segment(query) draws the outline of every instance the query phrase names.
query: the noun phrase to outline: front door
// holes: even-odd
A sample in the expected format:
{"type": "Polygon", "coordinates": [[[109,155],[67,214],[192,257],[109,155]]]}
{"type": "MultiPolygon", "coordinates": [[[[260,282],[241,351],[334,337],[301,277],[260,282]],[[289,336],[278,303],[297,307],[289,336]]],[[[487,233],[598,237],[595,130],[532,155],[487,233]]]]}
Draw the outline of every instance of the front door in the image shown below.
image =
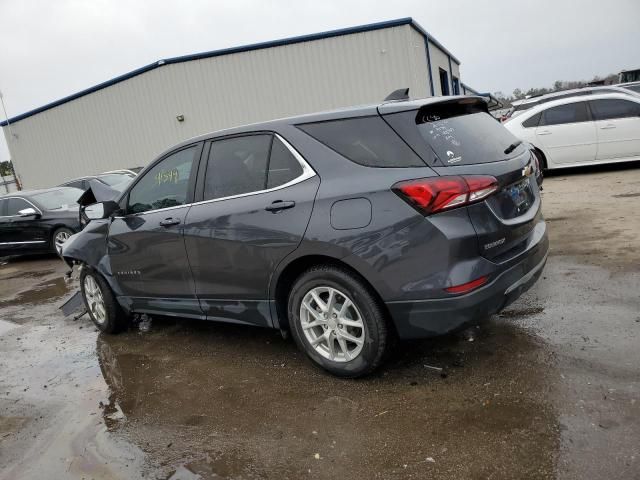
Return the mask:
{"type": "Polygon", "coordinates": [[[536,138],[544,148],[553,166],[595,161],[596,155],[597,139],[595,126],[589,115],[585,101],[579,101],[549,108],[543,111],[539,124],[535,131],[536,138]]]}
{"type": "Polygon", "coordinates": [[[153,313],[191,317],[201,317],[202,313],[195,295],[193,279],[190,271],[185,248],[183,232],[186,216],[193,197],[193,187],[195,180],[195,168],[201,152],[201,144],[196,144],[169,154],[142,175],[128,192],[124,215],[114,218],[109,229],[108,250],[112,271],[121,301],[132,310],[141,313],[153,313]]]}
{"type": "Polygon", "coordinates": [[[195,281],[195,288],[203,310],[209,319],[267,326],[271,325],[268,289],[272,274],[279,262],[299,245],[306,229],[320,180],[310,167],[294,149],[278,136],[269,134],[256,134],[233,137],[215,141],[210,144],[205,176],[198,183],[202,202],[194,204],[187,215],[185,237],[189,258],[195,281]]]}
{"type": "Polygon", "coordinates": [[[17,253],[23,250],[36,250],[40,249],[45,250],[50,240],[47,235],[47,231],[39,219],[41,212],[31,203],[21,198],[15,197],[10,197],[3,200],[3,211],[0,220],[0,241],[2,249],[17,253]],[[34,215],[26,217],[20,216],[19,211],[29,208],[35,209],[38,215],[34,215]]]}
{"type": "Polygon", "coordinates": [[[589,102],[595,119],[598,141],[597,160],[610,160],[640,157],[640,103],[629,100],[617,99],[602,99],[589,102]]]}

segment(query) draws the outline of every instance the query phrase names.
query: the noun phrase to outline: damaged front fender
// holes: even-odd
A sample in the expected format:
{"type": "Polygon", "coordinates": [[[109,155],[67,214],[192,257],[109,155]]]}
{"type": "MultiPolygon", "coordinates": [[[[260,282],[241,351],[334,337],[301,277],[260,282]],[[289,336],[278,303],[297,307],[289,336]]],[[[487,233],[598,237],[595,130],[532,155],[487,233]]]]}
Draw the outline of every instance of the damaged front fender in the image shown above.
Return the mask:
{"type": "Polygon", "coordinates": [[[76,263],[80,263],[85,264],[101,273],[110,283],[111,273],[110,263],[108,259],[107,246],[107,241],[110,219],[103,219],[90,221],[82,231],[70,237],[62,246],[60,254],[64,261],[71,267],[76,263]]]}

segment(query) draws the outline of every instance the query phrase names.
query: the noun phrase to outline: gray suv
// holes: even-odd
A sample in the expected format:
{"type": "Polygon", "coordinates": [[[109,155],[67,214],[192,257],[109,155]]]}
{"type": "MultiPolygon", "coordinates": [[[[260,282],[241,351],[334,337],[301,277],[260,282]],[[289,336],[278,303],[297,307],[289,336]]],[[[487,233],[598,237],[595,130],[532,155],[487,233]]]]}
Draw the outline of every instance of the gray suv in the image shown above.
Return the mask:
{"type": "Polygon", "coordinates": [[[111,333],[126,328],[129,315],[142,313],[219,321],[287,330],[312,361],[337,376],[354,377],[369,373],[381,363],[392,337],[407,339],[441,335],[489,317],[516,299],[536,281],[545,265],[548,249],[547,230],[542,215],[536,156],[488,114],[485,100],[475,97],[446,97],[387,103],[254,124],[197,137],[170,149],[144,169],[117,201],[98,202],[84,208],[90,224],[64,244],[61,254],[69,265],[80,265],[81,293],[90,316],[100,330],[111,333]]]}

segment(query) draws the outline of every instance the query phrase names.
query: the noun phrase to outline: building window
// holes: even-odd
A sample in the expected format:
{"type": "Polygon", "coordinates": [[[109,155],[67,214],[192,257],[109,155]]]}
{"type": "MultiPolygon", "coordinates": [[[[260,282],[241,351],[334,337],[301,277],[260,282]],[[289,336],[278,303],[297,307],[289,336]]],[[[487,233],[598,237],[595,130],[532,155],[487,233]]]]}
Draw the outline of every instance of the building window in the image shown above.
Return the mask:
{"type": "Polygon", "coordinates": [[[446,96],[450,95],[449,86],[448,74],[446,70],[439,68],[439,74],[441,91],[441,95],[446,96]]]}
{"type": "Polygon", "coordinates": [[[454,76],[452,76],[453,90],[453,94],[455,95],[459,95],[460,93],[460,83],[458,78],[454,76]]]}

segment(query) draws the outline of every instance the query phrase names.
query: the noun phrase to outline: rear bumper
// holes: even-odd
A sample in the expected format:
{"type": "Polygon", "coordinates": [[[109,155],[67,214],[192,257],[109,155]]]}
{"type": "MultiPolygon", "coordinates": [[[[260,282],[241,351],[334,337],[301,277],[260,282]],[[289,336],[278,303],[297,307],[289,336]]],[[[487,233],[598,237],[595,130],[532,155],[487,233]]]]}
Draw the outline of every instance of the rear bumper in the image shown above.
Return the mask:
{"type": "Polygon", "coordinates": [[[541,241],[521,260],[496,276],[488,285],[467,294],[454,297],[424,300],[389,302],[386,303],[401,339],[423,338],[441,335],[460,329],[483,320],[500,311],[517,299],[535,283],[543,271],[548,255],[548,239],[545,233],[541,241]]]}

